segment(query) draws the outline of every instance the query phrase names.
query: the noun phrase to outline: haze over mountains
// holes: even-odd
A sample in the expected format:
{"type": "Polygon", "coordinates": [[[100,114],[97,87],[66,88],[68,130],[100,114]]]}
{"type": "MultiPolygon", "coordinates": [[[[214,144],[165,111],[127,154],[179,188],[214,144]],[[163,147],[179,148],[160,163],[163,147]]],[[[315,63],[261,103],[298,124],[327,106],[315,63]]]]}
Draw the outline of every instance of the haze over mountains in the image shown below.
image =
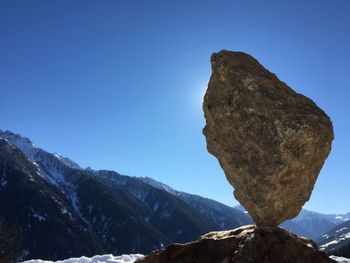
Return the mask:
{"type": "MultiPolygon", "coordinates": [[[[55,260],[84,255],[89,256],[108,253],[120,254],[125,253],[146,253],[174,242],[187,242],[197,239],[200,235],[215,230],[230,229],[253,223],[242,207],[230,207],[213,200],[175,190],[168,186],[149,178],[125,176],[113,171],[84,169],[73,161],[58,154],[52,154],[35,146],[29,139],[8,131],[4,132],[0,130],[0,231],[6,239],[0,250],[0,261],[8,262],[36,258],[55,260]]],[[[350,219],[350,214],[342,215],[326,215],[310,211],[303,210],[298,217],[281,225],[296,233],[316,240],[327,232],[350,219]]]]}
{"type": "MultiPolygon", "coordinates": [[[[304,236],[311,239],[316,240],[328,231],[333,228],[349,220],[350,220],[350,212],[344,215],[340,214],[324,214],[311,211],[304,209],[302,209],[299,215],[295,218],[291,220],[288,220],[282,223],[281,226],[301,236],[304,236]]],[[[243,212],[247,211],[241,206],[235,207],[243,212]]],[[[249,216],[249,214],[246,215],[249,216]]]]}

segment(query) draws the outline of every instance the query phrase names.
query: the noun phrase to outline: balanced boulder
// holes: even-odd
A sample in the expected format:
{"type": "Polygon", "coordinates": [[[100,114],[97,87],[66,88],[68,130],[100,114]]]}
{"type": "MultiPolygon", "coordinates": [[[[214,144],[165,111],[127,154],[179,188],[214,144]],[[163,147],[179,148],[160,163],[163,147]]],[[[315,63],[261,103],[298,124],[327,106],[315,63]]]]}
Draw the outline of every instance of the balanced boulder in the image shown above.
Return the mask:
{"type": "Polygon", "coordinates": [[[227,179],[234,188],[234,196],[247,210],[258,226],[276,226],[286,220],[297,216],[305,202],[309,199],[319,173],[325,160],[330,152],[333,138],[333,128],[329,117],[310,99],[292,90],[274,74],[265,69],[259,62],[250,55],[240,52],[222,51],[211,56],[212,73],[204,99],[203,106],[206,122],[203,132],[206,138],[208,151],[216,157],[224,171],[227,179]]]}

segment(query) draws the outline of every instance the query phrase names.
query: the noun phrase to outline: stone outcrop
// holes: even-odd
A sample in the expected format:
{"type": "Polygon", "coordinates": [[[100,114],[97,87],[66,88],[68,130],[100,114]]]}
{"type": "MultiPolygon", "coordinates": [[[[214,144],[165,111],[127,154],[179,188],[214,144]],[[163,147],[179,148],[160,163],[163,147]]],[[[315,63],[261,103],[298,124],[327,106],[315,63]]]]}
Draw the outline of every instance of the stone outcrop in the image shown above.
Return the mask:
{"type": "Polygon", "coordinates": [[[258,226],[277,226],[283,221],[297,216],[302,206],[309,198],[321,168],[331,149],[331,143],[333,139],[333,131],[332,124],[328,116],[310,99],[294,91],[266,69],[253,57],[245,53],[222,51],[211,56],[212,74],[204,99],[203,106],[206,122],[203,132],[206,138],[208,151],[216,157],[224,171],[227,179],[234,188],[234,195],[247,210],[258,226]]]}
{"type": "Polygon", "coordinates": [[[261,228],[253,226],[246,226],[231,231],[213,232],[207,234],[203,236],[196,242],[184,244],[173,244],[169,246],[164,250],[154,252],[142,259],[136,263],[232,263],[320,263],[329,263],[334,261],[328,258],[328,256],[322,252],[318,251],[316,246],[313,241],[298,237],[288,231],[281,228],[270,228],[272,227],[261,228]]]}

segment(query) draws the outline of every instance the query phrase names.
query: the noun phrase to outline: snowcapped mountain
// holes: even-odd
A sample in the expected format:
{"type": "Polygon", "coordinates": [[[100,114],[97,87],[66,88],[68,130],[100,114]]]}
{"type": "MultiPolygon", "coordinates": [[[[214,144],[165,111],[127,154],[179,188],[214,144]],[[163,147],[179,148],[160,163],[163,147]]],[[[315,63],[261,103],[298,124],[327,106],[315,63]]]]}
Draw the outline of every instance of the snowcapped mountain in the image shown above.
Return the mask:
{"type": "Polygon", "coordinates": [[[347,220],[350,220],[349,214],[342,215],[340,214],[323,214],[312,211],[307,210],[303,208],[299,215],[295,218],[284,223],[283,226],[293,231],[293,226],[297,225],[296,226],[303,231],[305,236],[310,238],[316,240],[321,236],[331,229],[344,222],[347,220]]]}
{"type": "MultiPolygon", "coordinates": [[[[324,234],[328,231],[337,226],[350,219],[350,213],[344,214],[345,215],[337,214],[324,214],[311,211],[304,209],[302,209],[298,216],[290,220],[288,220],[282,223],[281,226],[301,236],[304,236],[311,239],[316,240],[320,238],[324,234]]],[[[241,211],[246,212],[245,208],[241,206],[237,206],[235,207],[241,211]]]]}
{"type": "Polygon", "coordinates": [[[335,255],[339,256],[350,257],[350,220],[349,220],[337,226],[329,231],[320,238],[317,242],[321,250],[325,251],[326,253],[335,255]]]}
{"type": "Polygon", "coordinates": [[[174,242],[188,242],[196,239],[201,235],[210,231],[236,227],[251,222],[245,214],[235,209],[212,200],[174,190],[170,187],[150,179],[125,176],[112,171],[96,171],[92,169],[83,169],[73,161],[56,153],[52,154],[34,145],[29,139],[8,131],[0,132],[0,262],[13,262],[33,258],[53,260],[83,255],[90,256],[107,253],[146,253],[174,242]]]}
{"type": "Polygon", "coordinates": [[[34,164],[37,168],[39,175],[51,184],[64,186],[68,184],[63,176],[65,169],[69,168],[76,169],[81,169],[79,165],[67,158],[63,157],[57,153],[51,154],[37,147],[33,144],[31,140],[18,134],[13,133],[9,131],[2,132],[0,129],[0,138],[19,150],[26,156],[28,160],[34,164]]]}
{"type": "Polygon", "coordinates": [[[319,220],[327,220],[325,221],[331,222],[337,225],[349,220],[350,220],[350,213],[344,214],[323,214],[312,211],[306,210],[307,209],[302,209],[302,210],[298,216],[294,219],[292,220],[298,221],[296,222],[303,221],[313,220],[316,218],[319,220]]]}
{"type": "Polygon", "coordinates": [[[63,194],[62,190],[47,182],[44,178],[40,176],[38,167],[28,160],[24,154],[4,140],[0,140],[0,179],[1,183],[0,192],[0,243],[1,245],[0,262],[10,262],[25,259],[32,255],[44,258],[58,258],[76,255],[82,253],[91,255],[103,252],[102,245],[95,233],[88,228],[77,214],[71,204],[67,197],[63,194]]]}
{"type": "Polygon", "coordinates": [[[82,169],[79,165],[70,159],[65,157],[64,157],[58,153],[54,153],[53,155],[65,165],[68,167],[75,169],[82,169]]]}

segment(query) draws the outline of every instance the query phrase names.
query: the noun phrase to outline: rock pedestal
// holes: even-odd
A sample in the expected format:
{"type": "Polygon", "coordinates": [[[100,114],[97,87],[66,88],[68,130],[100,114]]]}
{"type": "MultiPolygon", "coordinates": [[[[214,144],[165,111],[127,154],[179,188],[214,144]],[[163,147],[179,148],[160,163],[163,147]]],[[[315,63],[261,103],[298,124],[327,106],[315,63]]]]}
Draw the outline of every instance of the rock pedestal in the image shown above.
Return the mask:
{"type": "Polygon", "coordinates": [[[283,263],[329,263],[334,261],[328,258],[328,256],[322,252],[318,251],[316,246],[313,241],[298,237],[288,231],[281,228],[261,228],[253,226],[246,226],[231,231],[213,232],[207,234],[203,236],[196,242],[184,244],[172,244],[164,250],[154,252],[137,262],[138,263],[283,263]]]}
{"type": "Polygon", "coordinates": [[[222,51],[211,56],[212,73],[204,99],[203,106],[206,122],[203,132],[206,138],[208,151],[216,157],[224,171],[227,179],[234,188],[234,196],[247,210],[258,226],[276,226],[286,220],[297,216],[303,205],[309,198],[321,168],[331,149],[331,143],[333,139],[333,131],[332,124],[328,116],[310,99],[294,91],[265,68],[255,59],[248,54],[237,52],[222,51]]]}
{"type": "Polygon", "coordinates": [[[257,226],[247,226],[229,231],[207,233],[195,242],[184,244],[172,244],[164,250],[154,252],[137,262],[142,263],[315,263],[333,262],[327,255],[319,251],[314,242],[297,236],[286,230],[276,227],[285,220],[297,216],[302,206],[309,198],[320,170],[331,149],[331,143],[333,139],[333,128],[329,117],[308,98],[295,92],[262,66],[252,56],[239,52],[222,51],[211,56],[212,73],[203,104],[206,122],[203,132],[206,138],[208,151],[216,157],[224,171],[227,179],[234,188],[234,195],[249,212],[257,226]]]}

